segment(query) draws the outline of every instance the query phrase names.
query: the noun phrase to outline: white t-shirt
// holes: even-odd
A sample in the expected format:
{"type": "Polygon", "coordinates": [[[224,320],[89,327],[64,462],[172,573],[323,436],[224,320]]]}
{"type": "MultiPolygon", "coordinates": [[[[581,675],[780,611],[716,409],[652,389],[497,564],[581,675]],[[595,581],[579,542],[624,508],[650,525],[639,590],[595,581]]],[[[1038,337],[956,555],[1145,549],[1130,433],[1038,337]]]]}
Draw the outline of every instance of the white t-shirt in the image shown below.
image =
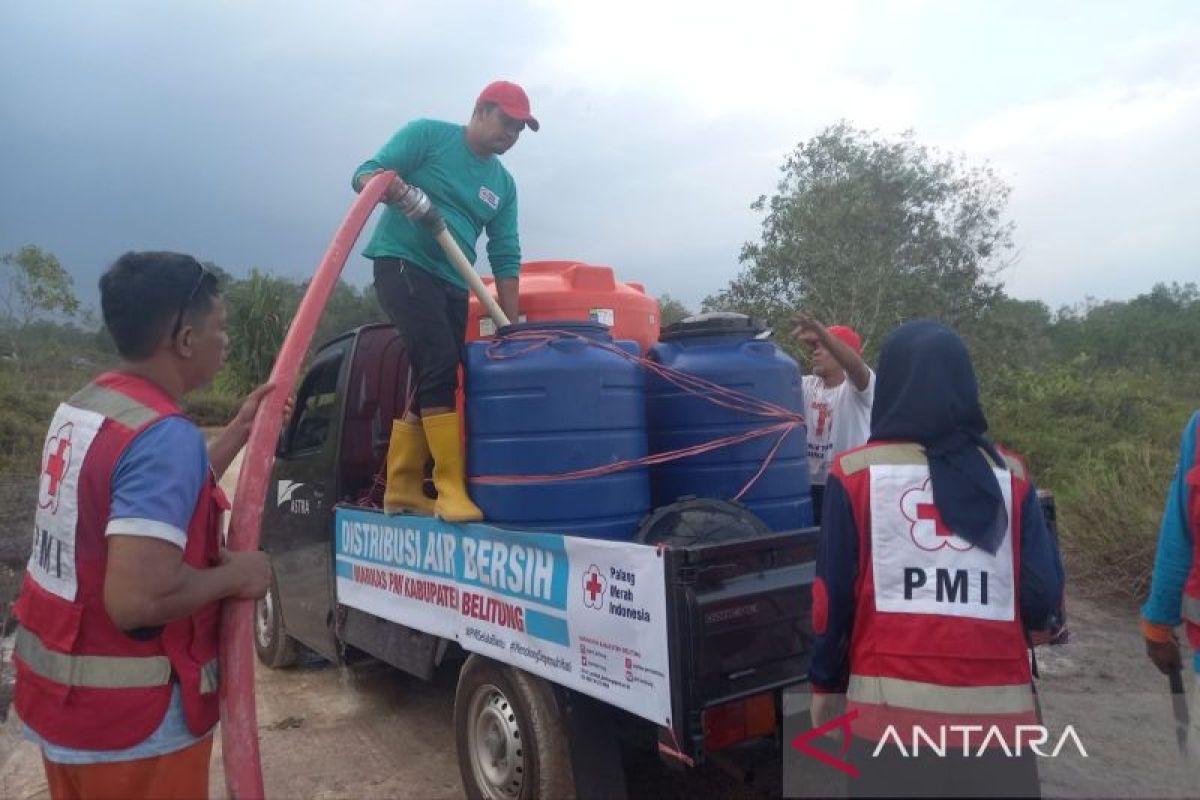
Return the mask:
{"type": "Polygon", "coordinates": [[[870,418],[875,386],[875,373],[870,369],[867,387],[859,392],[848,375],[839,385],[830,388],[825,386],[823,379],[814,375],[805,375],[802,380],[808,440],[808,460],[811,483],[824,486],[835,454],[866,444],[870,431],[870,418]]]}

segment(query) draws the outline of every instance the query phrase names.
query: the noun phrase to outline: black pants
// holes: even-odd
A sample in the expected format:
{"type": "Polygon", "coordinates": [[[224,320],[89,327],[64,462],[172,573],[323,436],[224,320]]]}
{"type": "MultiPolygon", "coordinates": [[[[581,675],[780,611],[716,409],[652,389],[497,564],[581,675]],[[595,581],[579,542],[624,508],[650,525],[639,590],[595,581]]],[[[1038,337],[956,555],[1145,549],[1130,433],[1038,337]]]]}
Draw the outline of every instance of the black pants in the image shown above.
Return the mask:
{"type": "Polygon", "coordinates": [[[393,258],[374,259],[374,285],[379,303],[398,330],[405,345],[416,387],[416,404],[419,409],[454,407],[458,380],[458,367],[463,358],[468,310],[468,292],[407,261],[393,258]]]}
{"type": "Polygon", "coordinates": [[[814,525],[821,526],[825,486],[822,484],[810,484],[810,490],[814,525]]]}

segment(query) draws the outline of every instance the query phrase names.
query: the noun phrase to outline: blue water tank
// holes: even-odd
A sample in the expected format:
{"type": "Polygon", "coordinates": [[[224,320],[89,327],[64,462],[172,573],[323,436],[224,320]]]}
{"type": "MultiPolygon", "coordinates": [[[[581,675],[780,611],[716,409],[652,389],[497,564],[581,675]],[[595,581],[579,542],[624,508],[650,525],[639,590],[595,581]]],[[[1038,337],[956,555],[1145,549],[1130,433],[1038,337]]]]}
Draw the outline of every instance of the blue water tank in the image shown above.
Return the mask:
{"type": "Polygon", "coordinates": [[[648,469],[642,467],[597,477],[560,482],[493,485],[478,482],[479,477],[557,475],[647,456],[644,371],[638,363],[600,345],[615,346],[636,356],[639,347],[633,341],[613,341],[605,325],[575,321],[516,324],[503,329],[495,341],[469,343],[466,364],[466,408],[470,493],[489,523],[516,528],[551,531],[618,540],[633,540],[639,522],[650,509],[648,469]],[[536,341],[521,337],[545,335],[536,341]]]}
{"type": "MultiPolygon", "coordinates": [[[[802,415],[803,411],[801,371],[797,362],[764,336],[765,324],[741,314],[717,313],[694,316],[667,328],[648,356],[655,362],[802,415]]],[[[773,424],[776,420],[716,405],[702,395],[683,390],[653,373],[647,376],[647,413],[651,453],[676,450],[773,424]]],[[[651,469],[652,501],[657,508],[687,496],[732,499],[760,469],[780,436],[772,434],[663,464],[651,469]]],[[[740,500],[773,531],[809,527],[813,520],[808,471],[806,429],[799,425],[788,434],[763,473],[740,500]]]]}

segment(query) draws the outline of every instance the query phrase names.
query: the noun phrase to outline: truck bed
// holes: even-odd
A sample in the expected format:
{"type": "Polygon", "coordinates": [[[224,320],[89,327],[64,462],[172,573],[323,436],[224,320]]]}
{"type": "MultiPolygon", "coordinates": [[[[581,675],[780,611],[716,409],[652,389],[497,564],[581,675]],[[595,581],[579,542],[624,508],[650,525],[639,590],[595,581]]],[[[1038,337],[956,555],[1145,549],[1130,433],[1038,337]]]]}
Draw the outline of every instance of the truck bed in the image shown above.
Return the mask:
{"type": "Polygon", "coordinates": [[[818,529],[812,528],[722,543],[671,548],[667,558],[673,686],[673,713],[676,739],[690,755],[701,751],[704,736],[703,711],[716,706],[802,682],[807,676],[812,640],[810,614],[818,529]]]}
{"type": "Polygon", "coordinates": [[[341,633],[351,645],[371,628],[370,643],[380,643],[379,630],[403,631],[404,648],[364,647],[397,666],[428,677],[427,669],[413,669],[414,638],[428,638],[421,652],[435,653],[437,638],[533,673],[667,728],[689,756],[704,753],[704,710],[804,681],[811,641],[809,614],[815,560],[816,528],[718,543],[660,547],[540,532],[507,530],[484,524],[452,525],[426,517],[382,514],[377,510],[343,505],[336,508],[334,555],[338,602],[348,623],[341,633]],[[387,655],[403,650],[404,662],[387,655]]]}

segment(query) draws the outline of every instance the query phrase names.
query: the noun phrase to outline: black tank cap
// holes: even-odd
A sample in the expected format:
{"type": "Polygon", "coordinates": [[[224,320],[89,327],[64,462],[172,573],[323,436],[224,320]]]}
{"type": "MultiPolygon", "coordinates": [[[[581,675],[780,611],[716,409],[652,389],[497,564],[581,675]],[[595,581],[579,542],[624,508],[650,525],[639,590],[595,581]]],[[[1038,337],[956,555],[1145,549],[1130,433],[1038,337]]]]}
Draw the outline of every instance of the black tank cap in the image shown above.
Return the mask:
{"type": "Polygon", "coordinates": [[[726,334],[737,334],[753,337],[768,331],[768,326],[765,320],[734,312],[709,312],[688,317],[665,328],[660,336],[660,342],[695,336],[710,336],[726,334]]]}

